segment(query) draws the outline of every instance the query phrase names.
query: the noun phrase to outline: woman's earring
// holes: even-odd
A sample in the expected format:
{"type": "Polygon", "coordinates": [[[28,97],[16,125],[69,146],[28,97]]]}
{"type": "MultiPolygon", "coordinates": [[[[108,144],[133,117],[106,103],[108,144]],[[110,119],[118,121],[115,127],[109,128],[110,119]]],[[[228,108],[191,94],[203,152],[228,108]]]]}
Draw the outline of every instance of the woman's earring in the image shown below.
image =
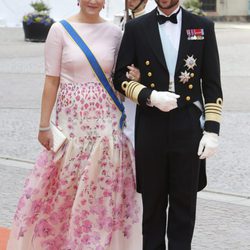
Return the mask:
{"type": "Polygon", "coordinates": [[[80,4],[78,0],[77,2],[77,6],[81,5],[80,4]]]}

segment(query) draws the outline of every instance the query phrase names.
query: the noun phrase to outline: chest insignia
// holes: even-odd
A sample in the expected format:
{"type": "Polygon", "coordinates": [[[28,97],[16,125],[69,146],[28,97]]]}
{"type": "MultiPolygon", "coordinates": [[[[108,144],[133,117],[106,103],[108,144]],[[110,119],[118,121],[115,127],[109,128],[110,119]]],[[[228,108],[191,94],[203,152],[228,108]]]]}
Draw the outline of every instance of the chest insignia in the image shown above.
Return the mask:
{"type": "Polygon", "coordinates": [[[182,71],[180,77],[179,75],[180,82],[184,84],[188,82],[190,78],[191,78],[190,73],[185,70],[183,73],[182,71]]]}
{"type": "Polygon", "coordinates": [[[187,59],[184,59],[185,63],[185,65],[188,69],[188,70],[192,69],[193,70],[196,65],[197,67],[196,60],[198,59],[194,58],[193,54],[192,56],[188,56],[187,54],[187,59]]]}
{"type": "Polygon", "coordinates": [[[186,31],[187,35],[187,39],[190,40],[203,40],[204,38],[204,29],[187,29],[186,31]]]}

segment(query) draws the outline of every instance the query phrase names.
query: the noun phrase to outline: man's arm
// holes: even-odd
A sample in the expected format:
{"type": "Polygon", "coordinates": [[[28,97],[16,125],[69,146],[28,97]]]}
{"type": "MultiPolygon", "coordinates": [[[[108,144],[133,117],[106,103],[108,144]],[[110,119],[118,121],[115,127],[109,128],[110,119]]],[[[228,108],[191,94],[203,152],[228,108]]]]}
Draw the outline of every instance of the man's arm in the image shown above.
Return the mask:
{"type": "Polygon", "coordinates": [[[202,68],[202,89],[204,98],[205,106],[205,123],[204,130],[207,132],[211,132],[219,134],[220,125],[222,108],[223,99],[221,86],[220,71],[220,66],[218,50],[217,45],[214,28],[214,23],[209,23],[206,34],[202,68]]]}
{"type": "Polygon", "coordinates": [[[128,71],[127,66],[133,64],[137,67],[136,46],[136,38],[133,33],[132,21],[126,24],[125,29],[120,48],[118,55],[114,77],[114,85],[117,90],[132,100],[140,105],[147,105],[147,102],[151,94],[152,90],[146,87],[142,84],[138,82],[132,81],[126,76],[126,72],[128,71]]]}
{"type": "Polygon", "coordinates": [[[203,136],[199,144],[198,153],[200,159],[204,159],[209,157],[213,155],[216,151],[218,147],[218,138],[220,127],[221,116],[223,99],[221,86],[220,73],[220,67],[218,50],[217,45],[214,28],[214,23],[209,23],[208,28],[206,32],[205,45],[203,57],[202,72],[202,89],[204,98],[205,106],[205,124],[204,129],[203,136]]]}

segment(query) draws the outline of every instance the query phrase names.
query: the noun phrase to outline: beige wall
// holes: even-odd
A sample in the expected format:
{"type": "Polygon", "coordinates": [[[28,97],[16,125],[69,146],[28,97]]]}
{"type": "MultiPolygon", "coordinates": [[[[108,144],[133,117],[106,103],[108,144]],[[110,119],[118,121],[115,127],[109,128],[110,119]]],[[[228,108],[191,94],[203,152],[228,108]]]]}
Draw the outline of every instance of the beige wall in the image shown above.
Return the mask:
{"type": "MultiPolygon", "coordinates": [[[[207,15],[210,16],[247,16],[248,14],[248,0],[217,0],[217,12],[208,12],[207,15]]],[[[180,0],[181,3],[186,1],[184,0],[180,0]]]]}
{"type": "Polygon", "coordinates": [[[221,16],[244,16],[248,15],[248,0],[217,0],[217,14],[221,16]]]}

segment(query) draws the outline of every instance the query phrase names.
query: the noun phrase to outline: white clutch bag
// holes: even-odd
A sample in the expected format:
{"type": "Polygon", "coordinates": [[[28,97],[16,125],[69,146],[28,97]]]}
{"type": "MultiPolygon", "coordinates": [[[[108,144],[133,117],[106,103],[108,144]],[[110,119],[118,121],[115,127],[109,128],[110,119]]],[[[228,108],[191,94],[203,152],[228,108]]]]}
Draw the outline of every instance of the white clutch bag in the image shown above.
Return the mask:
{"type": "Polygon", "coordinates": [[[58,126],[56,126],[52,121],[51,124],[51,131],[53,135],[53,144],[52,151],[56,153],[62,146],[65,142],[66,142],[67,138],[63,133],[61,128],[58,126]]]}

